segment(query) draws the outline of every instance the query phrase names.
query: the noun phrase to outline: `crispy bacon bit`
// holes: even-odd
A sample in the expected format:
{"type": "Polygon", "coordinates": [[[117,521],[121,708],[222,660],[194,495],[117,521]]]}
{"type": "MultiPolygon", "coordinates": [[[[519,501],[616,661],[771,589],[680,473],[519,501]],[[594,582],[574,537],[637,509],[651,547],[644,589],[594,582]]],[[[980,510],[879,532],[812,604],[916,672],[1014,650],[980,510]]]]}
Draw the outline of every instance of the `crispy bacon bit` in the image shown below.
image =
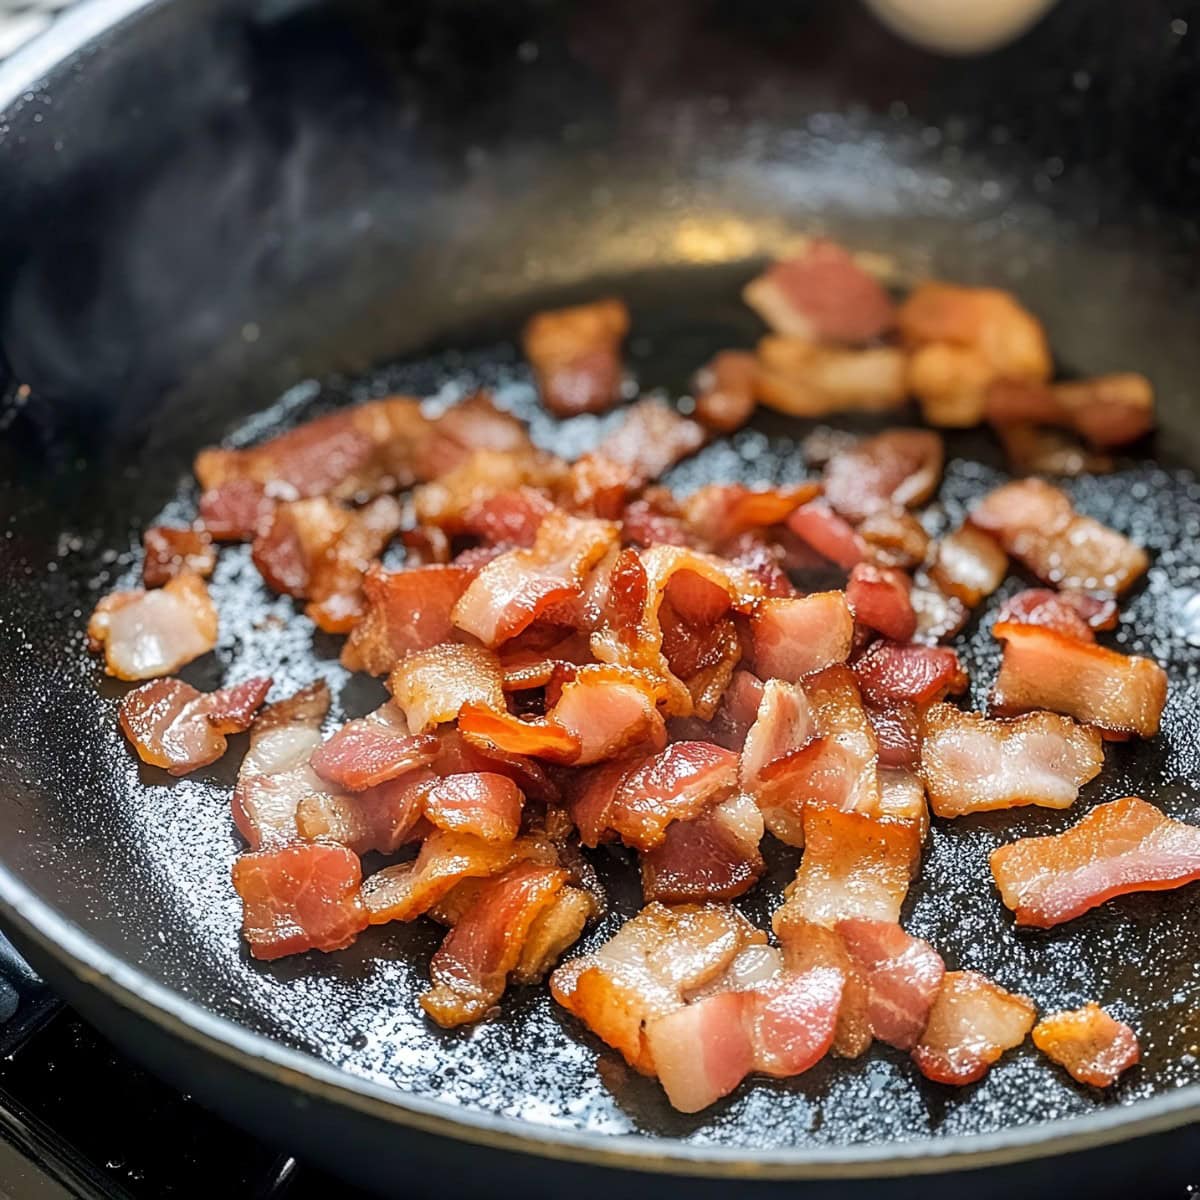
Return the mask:
{"type": "Polygon", "coordinates": [[[646,1035],[647,1023],[682,1008],[687,997],[723,974],[746,946],[765,944],[767,937],[733,908],[718,904],[667,906],[653,902],[627,923],[595,953],[564,963],[551,974],[550,987],[555,1000],[579,1019],[599,1038],[620,1052],[631,1066],[645,1074],[653,1074],[656,1063],[646,1035]]]}
{"type": "Polygon", "coordinates": [[[1145,572],[1149,561],[1145,551],[1117,532],[1090,518],[1077,513],[1066,495],[1040,479],[1030,478],[1007,484],[991,492],[970,514],[971,523],[995,535],[1005,549],[1045,582],[1064,588],[1120,594],[1145,572]]]}
{"type": "Polygon", "coordinates": [[[1047,589],[1027,589],[1016,594],[1002,604],[996,618],[996,624],[1017,623],[1038,625],[1083,642],[1094,642],[1094,629],[1110,629],[1116,624],[1118,609],[1114,600],[1090,596],[1086,593],[1070,590],[1058,592],[1047,589]]]}
{"type": "Polygon", "coordinates": [[[743,298],[776,333],[816,341],[857,343],[869,341],[887,331],[895,321],[895,309],[889,296],[877,279],[862,268],[848,252],[834,242],[818,239],[809,242],[798,255],[777,261],[744,288],[743,298]]]}
{"type": "Polygon", "coordinates": [[[824,500],[818,499],[797,508],[787,519],[787,527],[817,553],[847,571],[866,558],[869,551],[864,540],[849,523],[835,513],[824,500]]]}
{"type": "Polygon", "coordinates": [[[739,351],[724,351],[717,354],[708,365],[697,372],[692,386],[695,397],[695,418],[706,428],[716,434],[730,434],[743,426],[753,414],[757,404],[755,386],[758,367],[754,353],[739,351]]]}
{"type": "Polygon", "coordinates": [[[926,1077],[937,1082],[962,1086],[982,1078],[1005,1051],[1021,1045],[1035,1023],[1037,1013],[1033,1002],[1023,995],[1008,992],[980,974],[970,971],[946,972],[922,1036],[912,1052],[912,1059],[926,1077]]]}
{"type": "Polygon", "coordinates": [[[168,581],[163,587],[150,591],[136,589],[111,593],[99,601],[87,626],[89,649],[105,652],[105,673],[124,680],[142,680],[167,675],[216,647],[219,618],[202,578],[186,572],[168,581]]]}
{"type": "Polygon", "coordinates": [[[389,676],[388,685],[396,704],[405,714],[409,730],[415,734],[421,734],[441,724],[455,720],[464,704],[473,703],[500,710],[505,708],[502,670],[496,656],[483,648],[449,643],[410,654],[395,667],[389,676]]]}
{"type": "Polygon", "coordinates": [[[941,436],[934,431],[913,429],[892,429],[857,443],[845,452],[835,455],[826,465],[824,473],[825,498],[841,516],[852,522],[861,521],[873,514],[896,507],[915,507],[926,502],[934,493],[941,479],[944,459],[944,448],[941,436]]]}
{"type": "Polygon", "coordinates": [[[402,711],[394,703],[388,702],[366,716],[346,723],[311,754],[311,766],[322,778],[335,785],[351,791],[360,791],[391,780],[434,761],[440,751],[437,739],[429,735],[414,736],[410,731],[402,711]]]}
{"type": "Polygon", "coordinates": [[[357,793],[344,794],[313,790],[304,795],[295,809],[294,825],[300,836],[307,840],[333,840],[363,855],[373,850],[390,855],[406,843],[419,839],[429,828],[423,819],[426,790],[436,777],[431,770],[419,769],[395,779],[357,793]]]}
{"type": "Polygon", "coordinates": [[[1109,1087],[1116,1082],[1120,1075],[1140,1061],[1140,1050],[1136,1035],[1128,1025],[1115,1019],[1095,1003],[1089,1003],[1077,1010],[1061,1012],[1042,1019],[1033,1029],[1032,1038],[1037,1048],[1054,1062],[1064,1067],[1078,1082],[1101,1088],[1109,1087]]]}
{"type": "Polygon", "coordinates": [[[1111,456],[1087,448],[1072,435],[1059,431],[1022,424],[1000,426],[998,436],[1007,457],[1010,472],[1019,475],[1046,475],[1068,477],[1076,477],[1086,474],[1103,474],[1113,471],[1115,463],[1111,456]]]}
{"type": "Polygon", "coordinates": [[[849,656],[853,635],[853,618],[845,593],[832,591],[802,597],[768,599],[759,604],[751,620],[752,658],[756,674],[762,678],[776,678],[792,682],[846,660],[849,656]]]}
{"type": "Polygon", "coordinates": [[[654,678],[639,670],[605,665],[589,665],[579,669],[571,680],[564,684],[557,699],[548,711],[548,717],[575,737],[579,745],[579,754],[573,761],[575,765],[585,765],[616,757],[636,748],[661,750],[666,742],[665,724],[655,705],[662,689],[654,678]]]}
{"type": "Polygon", "coordinates": [[[489,842],[514,841],[519,830],[523,798],[515,783],[508,776],[492,773],[452,774],[425,787],[423,801],[424,816],[436,827],[453,832],[469,833],[489,842]]]}
{"type": "Polygon", "coordinates": [[[377,565],[370,568],[362,579],[367,613],[352,631],[341,655],[342,664],[350,670],[362,670],[374,675],[385,675],[408,653],[429,649],[450,639],[454,631],[450,613],[476,572],[462,565],[450,564],[387,572],[377,565]]]}
{"type": "Polygon", "coordinates": [[[144,762],[167,769],[171,774],[181,775],[218,760],[226,750],[227,736],[248,729],[272,684],[270,677],[254,677],[234,686],[209,693],[202,693],[179,679],[169,678],[154,680],[128,693],[122,700],[119,711],[122,730],[144,762]]]}
{"type": "Polygon", "coordinates": [[[991,707],[1002,716],[1038,709],[1062,713],[1112,734],[1151,737],[1157,733],[1167,694],[1167,674],[1155,661],[1136,656],[1129,656],[1035,625],[1008,622],[993,626],[993,635],[1005,644],[1000,669],[991,697],[991,707]]]}
{"type": "Polygon", "coordinates": [[[302,843],[241,855],[233,864],[233,883],[244,905],[243,932],[254,958],[270,960],[315,949],[330,952],[347,947],[367,925],[367,914],[359,895],[361,872],[358,856],[343,846],[317,843],[302,843]]]}
{"type": "Polygon", "coordinates": [[[898,703],[925,705],[965,689],[967,677],[954,651],[946,648],[882,640],[873,644],[855,664],[853,669],[865,698],[874,705],[885,707],[898,703]]]}
{"type": "Polygon", "coordinates": [[[836,930],[851,957],[865,977],[868,991],[868,1019],[872,1037],[900,1049],[911,1050],[923,1033],[943,981],[945,966],[939,954],[926,942],[907,933],[896,923],[859,919],[838,921],[836,930]]]}
{"type": "Polygon", "coordinates": [[[271,515],[275,502],[265,494],[264,486],[249,479],[231,479],[203,492],[198,503],[199,520],[205,532],[215,541],[246,541],[252,539],[260,526],[271,515]]]}
{"type": "Polygon", "coordinates": [[[934,581],[943,592],[958,599],[969,608],[973,608],[998,588],[1007,574],[1008,562],[1007,555],[993,537],[970,525],[964,525],[941,539],[937,544],[931,574],[934,581]]]}
{"type": "Polygon", "coordinates": [[[497,709],[470,702],[460,708],[458,728],[469,743],[485,752],[498,752],[506,755],[539,757],[551,762],[576,763],[581,752],[580,738],[554,721],[543,718],[523,719],[502,708],[497,709]]]}
{"type": "Polygon", "coordinates": [[[527,984],[541,981],[566,950],[577,941],[586,925],[598,912],[597,901],[588,892],[576,887],[565,886],[556,895],[550,905],[540,912],[529,929],[518,962],[510,975],[516,982],[527,984]]]}
{"type": "Polygon", "coordinates": [[[706,440],[704,427],[657,399],[645,398],[636,402],[626,410],[622,422],[602,440],[596,448],[595,453],[631,469],[640,480],[648,482],[658,478],[675,464],[699,450],[706,440]]]}
{"type": "Polygon", "coordinates": [[[727,542],[746,531],[783,523],[792,512],[815,497],[819,491],[819,484],[804,483],[796,485],[768,488],[751,488],[741,484],[712,484],[701,488],[688,499],[685,505],[685,518],[688,525],[715,545],[727,542]]]}
{"type": "Polygon", "coordinates": [[[466,511],[463,521],[463,532],[480,537],[485,543],[515,547],[528,547],[533,545],[542,520],[554,507],[550,500],[540,491],[528,486],[524,486],[508,491],[503,491],[474,502],[466,511]]]}
{"type": "Polygon", "coordinates": [[[705,900],[728,900],[744,894],[759,880],[765,868],[759,847],[764,831],[763,819],[756,804],[746,795],[734,794],[694,819],[673,821],[666,829],[664,841],[642,857],[643,894],[647,902],[656,900],[671,903],[705,900]]]}
{"type": "Polygon", "coordinates": [[[905,642],[916,632],[917,619],[910,600],[911,580],[902,572],[894,569],[878,567],[868,563],[860,563],[851,570],[846,590],[846,599],[857,621],[893,640],[905,642]]]}
{"type": "Polygon", "coordinates": [[[1067,808],[1075,801],[1080,787],[1099,774],[1103,764],[1103,742],[1097,731],[1050,712],[1036,712],[1010,720],[991,720],[976,713],[966,713],[946,704],[936,704],[925,714],[921,756],[922,769],[935,815],[945,818],[1026,805],[1054,808],[1067,808]]]}
{"type": "Polygon", "coordinates": [[[543,403],[556,416],[565,418],[584,413],[606,411],[619,401],[622,376],[620,348],[629,328],[629,313],[624,303],[616,299],[605,299],[583,305],[536,313],[526,324],[522,338],[524,352],[533,365],[543,403]]]}
{"type": "Polygon", "coordinates": [[[998,379],[989,386],[986,398],[986,417],[992,424],[1002,426],[1023,423],[1057,426],[1074,430],[1096,447],[1115,447],[1134,441],[1148,433],[1154,426],[1154,399],[1152,386],[1144,376],[1126,373],[1050,385],[1027,380],[998,379]]]}
{"type": "Polygon", "coordinates": [[[755,383],[757,399],[764,405],[792,416],[816,419],[846,411],[880,412],[898,408],[906,399],[905,356],[898,348],[884,346],[860,349],[838,348],[820,345],[799,337],[767,336],[758,345],[759,366],[755,383]]]}
{"type": "Polygon", "coordinates": [[[143,585],[148,588],[159,587],[181,574],[190,573],[206,579],[211,574],[217,561],[210,534],[203,529],[193,528],[183,529],[164,526],[152,526],[144,532],[143,585]]]}
{"type": "Polygon", "coordinates": [[[910,570],[922,564],[927,557],[930,539],[920,522],[912,513],[902,508],[888,508],[872,513],[859,524],[857,534],[865,542],[870,560],[879,566],[910,570]]]}
{"type": "Polygon", "coordinates": [[[991,867],[1005,905],[1015,913],[1017,924],[1051,928],[1115,897],[1134,892],[1173,889],[1200,878],[1200,829],[1171,819],[1152,805],[1134,796],[1099,805],[1063,834],[1019,840],[996,849],[991,856],[991,867]]]}
{"type": "Polygon", "coordinates": [[[779,544],[759,531],[747,531],[723,546],[723,553],[730,562],[752,574],[762,586],[764,597],[791,597],[799,594],[783,567],[785,551],[779,544]]]}
{"type": "Polygon", "coordinates": [[[932,645],[959,632],[966,624],[970,616],[969,610],[960,600],[945,593],[922,572],[918,573],[909,597],[917,617],[917,629],[912,640],[924,644],[932,645]]]}

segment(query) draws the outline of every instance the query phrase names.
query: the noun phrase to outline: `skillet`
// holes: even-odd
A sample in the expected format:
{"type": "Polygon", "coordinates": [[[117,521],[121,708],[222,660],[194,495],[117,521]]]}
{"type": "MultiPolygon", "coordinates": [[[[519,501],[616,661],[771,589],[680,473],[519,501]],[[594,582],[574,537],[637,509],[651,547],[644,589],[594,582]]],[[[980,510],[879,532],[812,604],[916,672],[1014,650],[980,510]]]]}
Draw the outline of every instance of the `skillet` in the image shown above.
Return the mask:
{"type": "MultiPolygon", "coordinates": [[[[1079,807],[1135,792],[1196,821],[1199,515],[1196,311],[1194,115],[1185,102],[1200,72],[1184,5],[1144,4],[1097,24],[1088,4],[1066,4],[1012,48],[973,63],[947,63],[902,46],[855,9],[834,3],[448,3],[94,0],[0,73],[0,337],[7,383],[0,419],[0,663],[0,898],[6,927],[65,994],[126,1048],[214,1107],[384,1193],[660,1189],[650,1172],[684,1173],[703,1195],[806,1178],[806,1194],[928,1190],[924,1172],[984,1168],[968,1185],[987,1196],[1062,1176],[1101,1194],[1145,1176],[1194,1183],[1200,1091],[1197,889],[1124,899],[1060,930],[1016,934],[986,879],[986,853],[1003,839],[1064,827],[1066,813],[973,818],[938,827],[905,920],[956,965],[979,969],[1051,1008],[1098,998],[1142,1031],[1147,1061],[1108,1097],[1076,1087],[1026,1047],[961,1093],[924,1085],[904,1058],[876,1049],[858,1063],[829,1062],[791,1083],[757,1082],[697,1118],[671,1113],[652,1082],[629,1076],[536,991],[512,994],[500,1018],[451,1036],[429,1029],[413,1003],[435,935],[424,927],[375,929],[344,953],[263,967],[244,956],[227,871],[237,847],[226,806],[240,747],[214,768],[177,782],[136,763],[114,727],[118,694],[83,651],[81,628],[96,596],[136,572],[135,535],[157,515],[191,515],[190,456],[205,443],[251,440],[336,405],[397,389],[447,399],[487,384],[552,448],[578,454],[603,427],[587,419],[559,429],[541,415],[510,339],[536,307],[618,291],[634,309],[630,362],[643,387],[682,393],[689,370],[719,347],[751,344],[760,329],[738,302],[739,286],[796,231],[822,230],[893,259],[900,279],[928,274],[1013,287],[1044,319],[1066,370],[1144,369],[1158,385],[1164,430],[1115,475],[1077,485],[1079,506],[1146,543],[1156,566],[1125,607],[1118,643],[1171,663],[1172,696],[1159,740],[1117,748],[1079,807]],[[1074,1152],[1046,1169],[1031,1160],[1074,1152]]],[[[265,596],[243,552],[223,551],[213,593],[224,620],[219,650],[183,673],[200,688],[262,668],[284,689],[321,673],[333,683],[340,717],[368,710],[380,693],[340,671],[335,639],[312,638],[284,600],[265,596]]],[[[677,469],[674,484],[796,478],[805,426],[768,419],[677,469]]],[[[943,500],[947,522],[1001,474],[986,438],[955,436],[943,500]]],[[[996,664],[987,628],[971,627],[966,655],[979,703],[996,664]]],[[[601,941],[635,900],[617,891],[617,912],[589,938],[601,941]]],[[[796,861],[781,850],[772,869],[777,886],[796,861]]],[[[770,888],[747,906],[762,921],[770,888]]]]}

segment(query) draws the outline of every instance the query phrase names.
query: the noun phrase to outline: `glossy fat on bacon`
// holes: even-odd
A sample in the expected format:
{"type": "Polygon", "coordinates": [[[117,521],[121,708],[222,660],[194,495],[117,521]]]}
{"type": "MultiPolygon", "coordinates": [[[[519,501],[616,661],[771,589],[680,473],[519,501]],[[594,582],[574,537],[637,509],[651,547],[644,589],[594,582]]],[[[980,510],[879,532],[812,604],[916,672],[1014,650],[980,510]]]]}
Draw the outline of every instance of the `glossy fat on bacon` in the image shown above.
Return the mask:
{"type": "Polygon", "coordinates": [[[870,724],[876,739],[880,767],[904,769],[913,768],[919,766],[920,756],[922,706],[908,702],[890,702],[882,705],[870,704],[865,705],[870,724]]]}
{"type": "Polygon", "coordinates": [[[125,694],[119,708],[119,718],[122,730],[144,762],[167,769],[171,774],[181,775],[218,760],[226,750],[228,735],[247,730],[273,683],[270,677],[254,677],[234,686],[205,694],[178,679],[170,678],[154,680],[125,694]]]}
{"type": "Polygon", "coordinates": [[[411,733],[402,711],[390,700],[366,716],[349,721],[334,733],[332,737],[314,750],[310,762],[317,774],[334,786],[353,791],[360,791],[385,782],[432,763],[439,753],[438,739],[426,734],[416,735],[411,733]]]}
{"type": "MultiPolygon", "coordinates": [[[[772,766],[806,746],[817,734],[817,721],[803,686],[798,683],[789,684],[779,679],[771,679],[748,692],[745,703],[757,696],[753,718],[740,742],[739,783],[743,790],[759,799],[764,808],[770,808],[778,785],[772,783],[772,766]]],[[[791,798],[787,794],[779,799],[791,798]]]]}
{"type": "Polygon", "coordinates": [[[898,703],[909,703],[923,706],[963,690],[968,679],[955,652],[947,648],[882,640],[876,642],[855,663],[853,669],[864,697],[871,703],[883,707],[898,703]]]}
{"type": "Polygon", "coordinates": [[[637,748],[661,750],[666,744],[666,725],[656,706],[663,689],[653,677],[639,670],[600,664],[582,666],[562,685],[557,698],[547,711],[547,717],[578,740],[579,750],[572,763],[581,766],[616,757],[637,748]]]}
{"type": "Polygon", "coordinates": [[[479,772],[453,775],[432,781],[423,788],[422,806],[425,817],[435,827],[451,832],[469,833],[488,842],[512,842],[519,832],[523,801],[519,787],[508,777],[497,773],[479,772]]]}
{"type": "Polygon", "coordinates": [[[993,626],[993,635],[1004,644],[1000,670],[991,696],[991,708],[1004,716],[1042,708],[1063,714],[1112,734],[1151,737],[1157,733],[1169,686],[1166,672],[1153,660],[1119,653],[1040,626],[1009,622],[993,626]]]}
{"type": "Polygon", "coordinates": [[[766,944],[766,936],[730,906],[718,904],[671,906],[652,903],[630,920],[596,952],[562,964],[550,976],[550,989],[555,1000],[584,1023],[596,1036],[621,1053],[630,1065],[644,1074],[654,1073],[654,1059],[645,1032],[647,1023],[683,1007],[687,997],[723,974],[746,946],[766,944]]]}
{"type": "Polygon", "coordinates": [[[581,752],[581,741],[576,734],[547,718],[521,718],[504,707],[498,708],[467,702],[459,711],[458,730],[471,745],[484,752],[512,756],[533,756],[550,762],[568,764],[576,762],[581,752]]]}
{"type": "Polygon", "coordinates": [[[996,616],[995,624],[1017,623],[1038,625],[1083,642],[1095,642],[1095,629],[1110,629],[1115,626],[1118,615],[1117,603],[1109,598],[1095,597],[1083,592],[1067,590],[1061,591],[1037,588],[1022,590],[1003,602],[996,616]]]}
{"type": "Polygon", "coordinates": [[[832,457],[824,469],[824,496],[834,510],[847,520],[856,522],[894,507],[916,507],[930,499],[940,483],[944,460],[944,448],[941,436],[930,430],[892,429],[860,442],[832,457]]]}
{"type": "Polygon", "coordinates": [[[429,830],[424,818],[426,794],[437,777],[429,769],[417,769],[402,776],[356,793],[337,793],[325,790],[307,792],[295,808],[294,827],[304,840],[330,840],[346,846],[361,855],[374,851],[387,854],[394,853],[404,844],[420,839],[429,830]]]}
{"type": "Polygon", "coordinates": [[[100,599],[87,625],[89,650],[105,653],[105,673],[127,681],[143,680],[168,675],[216,647],[219,617],[201,577],[186,572],[168,581],[163,587],[149,591],[138,589],[114,592],[100,599]]]}
{"type": "Polygon", "coordinates": [[[557,894],[549,905],[538,914],[528,931],[516,966],[510,975],[516,982],[527,984],[541,981],[561,957],[563,953],[579,939],[585,927],[601,910],[596,899],[588,892],[576,887],[564,886],[557,894]]]}
{"type": "Polygon", "coordinates": [[[970,619],[970,612],[960,599],[946,593],[922,571],[918,571],[910,595],[910,600],[917,617],[917,628],[912,641],[928,645],[934,645],[960,632],[970,619]]]}
{"type": "MultiPolygon", "coordinates": [[[[878,816],[887,822],[906,826],[915,832],[918,843],[923,843],[927,838],[930,827],[930,813],[923,779],[915,770],[902,767],[881,766],[878,772],[879,791],[878,816]]],[[[916,878],[919,870],[919,860],[914,859],[913,877],[916,878]]]]}
{"type": "Polygon", "coordinates": [[[885,333],[895,322],[895,310],[889,295],[877,279],[857,263],[852,255],[836,243],[816,238],[795,255],[775,261],[743,289],[743,298],[776,333],[821,342],[865,343],[885,333]]]}
{"type": "Polygon", "coordinates": [[[1017,925],[1049,927],[1068,921],[1112,898],[1134,892],[1174,889],[1200,878],[1200,828],[1170,819],[1154,806],[1136,797],[1127,797],[1098,806],[1062,834],[1018,840],[991,852],[991,869],[1005,905],[1015,913],[1017,925]]]}
{"type": "Polygon", "coordinates": [[[388,683],[395,705],[404,712],[410,732],[419,734],[456,719],[465,703],[474,703],[501,710],[505,708],[504,678],[499,661],[493,653],[481,647],[447,643],[407,655],[391,672],[388,683]]]}
{"type": "Polygon", "coordinates": [[[868,557],[869,549],[863,538],[852,525],[840,516],[821,498],[800,506],[789,516],[786,523],[789,529],[816,553],[848,571],[868,557]]]}
{"type": "Polygon", "coordinates": [[[1077,513],[1067,495],[1042,480],[1030,478],[1004,485],[988,494],[968,515],[972,524],[995,536],[1005,550],[1045,582],[1061,588],[1119,594],[1129,587],[1146,571],[1149,561],[1146,552],[1121,534],[1091,518],[1077,513]]]}
{"type": "Polygon", "coordinates": [[[702,487],[687,499],[684,506],[684,516],[688,525],[712,544],[720,546],[742,533],[783,523],[794,510],[818,496],[820,486],[812,482],[771,488],[753,488],[740,484],[712,484],[702,487]]]}
{"type": "Polygon", "coordinates": [[[713,433],[724,435],[732,433],[743,426],[752,416],[757,405],[756,393],[757,359],[753,353],[741,351],[722,351],[697,372],[692,383],[695,405],[694,415],[698,422],[713,433]]]}
{"type": "Polygon", "coordinates": [[[514,865],[502,875],[485,883],[478,891],[473,902],[451,930],[429,964],[432,987],[419,998],[422,1008],[438,1025],[448,1029],[480,1019],[498,1002],[506,987],[509,974],[516,968],[533,924],[554,901],[568,879],[565,870],[526,862],[514,865]]]}
{"type": "Polygon", "coordinates": [[[144,586],[148,588],[158,587],[184,573],[190,573],[206,579],[211,574],[216,564],[216,554],[211,535],[202,528],[175,528],[167,526],[152,526],[145,531],[143,538],[144,553],[142,574],[144,586]]]}
{"type": "Polygon", "coordinates": [[[738,669],[734,673],[722,698],[721,704],[707,727],[709,739],[728,749],[739,750],[743,747],[747,736],[756,719],[764,688],[763,682],[749,670],[738,669]]]}
{"type": "Polygon", "coordinates": [[[1099,1088],[1110,1087],[1124,1072],[1140,1062],[1140,1049],[1135,1032],[1125,1023],[1115,1019],[1095,1003],[1091,1002],[1077,1010],[1060,1012],[1044,1018],[1033,1028],[1032,1036],[1035,1046],[1052,1061],[1063,1067],[1079,1082],[1099,1088]]]}
{"type": "Polygon", "coordinates": [[[911,1055],[923,1075],[936,1082],[961,1086],[979,1080],[1005,1052],[1021,1045],[1036,1021],[1036,1009],[1030,998],[1007,991],[978,973],[970,971],[946,972],[922,1035],[911,1055]]]}
{"type": "Polygon", "coordinates": [[[926,712],[922,733],[921,768],[934,814],[944,818],[1027,805],[1064,809],[1074,802],[1081,786],[1097,776],[1103,767],[1103,742],[1098,731],[1051,712],[1036,712],[1008,720],[996,720],[938,703],[926,712]]]}
{"type": "Polygon", "coordinates": [[[916,632],[917,618],[911,602],[911,581],[907,575],[896,569],[879,567],[869,563],[860,563],[851,570],[845,595],[856,621],[890,639],[906,642],[916,632]]]}
{"type": "Polygon", "coordinates": [[[629,313],[624,303],[616,299],[604,299],[583,305],[539,312],[527,322],[522,337],[523,350],[533,366],[543,404],[553,415],[564,418],[584,413],[604,412],[619,401],[622,381],[621,345],[629,328],[629,313]]]}
{"type": "Polygon", "coordinates": [[[865,545],[868,558],[877,565],[908,570],[918,567],[926,560],[930,544],[930,537],[915,515],[903,508],[891,507],[870,514],[857,527],[857,535],[865,545]]]}
{"type": "Polygon", "coordinates": [[[833,665],[845,662],[849,656],[853,637],[853,616],[845,594],[837,590],[800,597],[766,599],[757,606],[751,619],[752,662],[755,673],[762,679],[775,678],[793,682],[833,665]]]}
{"type": "Polygon", "coordinates": [[[956,598],[972,609],[997,589],[1007,575],[1008,559],[1002,547],[992,536],[970,525],[965,525],[938,540],[930,572],[932,579],[943,592],[956,598]]]}
{"type": "Polygon", "coordinates": [[[302,843],[242,855],[233,863],[232,881],[243,903],[243,934],[255,959],[270,960],[315,949],[330,953],[348,946],[367,925],[367,912],[359,896],[361,870],[358,856],[343,846],[318,843],[302,843]]]}
{"type": "Polygon", "coordinates": [[[819,418],[842,412],[888,412],[902,405],[906,397],[905,354],[892,345],[848,349],[823,345],[801,338],[774,335],[763,338],[758,345],[759,368],[755,380],[756,398],[764,405],[794,417],[819,418]]]}

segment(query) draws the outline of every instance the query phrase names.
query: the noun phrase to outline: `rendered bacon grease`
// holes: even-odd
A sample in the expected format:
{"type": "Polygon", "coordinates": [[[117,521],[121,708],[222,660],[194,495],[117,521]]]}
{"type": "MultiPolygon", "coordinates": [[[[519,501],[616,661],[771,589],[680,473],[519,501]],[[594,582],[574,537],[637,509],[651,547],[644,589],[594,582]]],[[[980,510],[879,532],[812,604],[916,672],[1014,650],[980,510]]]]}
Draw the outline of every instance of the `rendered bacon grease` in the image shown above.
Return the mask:
{"type": "MultiPolygon", "coordinates": [[[[990,859],[1000,897],[1021,925],[1054,926],[1125,892],[1176,887],[1200,877],[1200,832],[1134,796],[1095,807],[1082,790],[1103,771],[1107,741],[1156,735],[1168,688],[1161,665],[1103,644],[1124,595],[1148,569],[1147,553],[1043,478],[1018,478],[995,489],[939,539],[923,510],[936,500],[946,452],[936,427],[990,422],[1018,462],[1094,464],[1153,425],[1153,392],[1136,374],[1057,383],[1039,321],[1005,291],[926,282],[898,301],[845,249],[817,239],[769,267],[744,292],[769,329],[755,350],[729,348],[696,368],[694,418],[656,397],[635,400],[592,450],[570,463],[535,446],[523,425],[480,394],[432,418],[417,397],[391,397],[330,414],[250,449],[204,449],[195,463],[202,494],[193,525],[146,530],[143,586],[101,598],[87,631],[110,676],[142,683],[119,703],[120,725],[144,762],[178,775],[208,766],[248,729],[231,812],[247,848],[232,867],[250,953],[260,959],[343,948],[372,925],[428,919],[447,929],[420,1005],[446,1028],[487,1018],[510,987],[547,980],[555,1000],[637,1071],[656,1076],[677,1109],[698,1112],[755,1075],[798,1076],[827,1054],[858,1057],[878,1041],[906,1054],[938,1084],[970,1084],[1027,1037],[1081,1082],[1107,1087],[1139,1059],[1135,1033],[1094,1003],[1037,1021],[1036,1001],[955,961],[901,927],[931,821],[1024,807],[1081,810],[1065,833],[1011,841],[990,859]],[[330,730],[324,680],[266,702],[273,681],[259,676],[206,692],[170,674],[215,648],[219,618],[206,584],[222,542],[247,541],[263,581],[324,632],[344,636],[343,666],[385,680],[390,699],[330,730]],[[789,487],[718,483],[678,497],[659,481],[674,464],[746,423],[759,403],[797,417],[896,410],[915,397],[928,426],[805,442],[819,475],[789,487]],[[589,855],[607,845],[639,871],[644,908],[587,954],[571,950],[608,904],[589,855]],[[988,623],[1003,650],[988,712],[973,712],[960,700],[970,680],[949,641],[973,616],[988,623]],[[730,904],[758,885],[768,836],[799,849],[799,867],[766,931],[730,904]],[[1019,569],[1036,581],[989,611],[989,598],[1019,569]],[[841,588],[803,589],[808,569],[845,573],[841,588]],[[379,561],[397,539],[406,550],[399,569],[379,561]]],[[[633,319],[619,298],[533,315],[522,338],[547,410],[562,417],[611,409],[629,393],[621,351],[633,319]]]]}

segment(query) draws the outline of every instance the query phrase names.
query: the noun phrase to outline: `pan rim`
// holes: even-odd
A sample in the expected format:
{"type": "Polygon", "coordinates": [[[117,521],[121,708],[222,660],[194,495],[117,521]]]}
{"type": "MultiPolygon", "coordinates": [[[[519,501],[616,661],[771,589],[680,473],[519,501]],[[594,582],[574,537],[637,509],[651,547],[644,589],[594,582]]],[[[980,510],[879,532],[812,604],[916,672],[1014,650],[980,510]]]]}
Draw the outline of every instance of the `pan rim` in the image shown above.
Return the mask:
{"type": "MultiPolygon", "coordinates": [[[[125,962],[35,893],[8,867],[0,862],[0,916],[27,941],[38,946],[86,986],[93,987],[136,1018],[151,1022],[167,1035],[299,1093],[417,1131],[512,1152],[595,1165],[667,1174],[767,1180],[840,1179],[934,1174],[1008,1164],[1094,1148],[1178,1128],[1200,1120],[1200,1084],[1084,1115],[1028,1124],[987,1134],[970,1134],[897,1143],[743,1151],[732,1148],[651,1139],[637,1134],[608,1135],[534,1125],[515,1117],[470,1110],[363,1079],[209,1011],[125,962]]],[[[142,11],[164,6],[167,0],[85,0],[0,65],[0,114],[43,85],[53,69],[142,11]]]]}

